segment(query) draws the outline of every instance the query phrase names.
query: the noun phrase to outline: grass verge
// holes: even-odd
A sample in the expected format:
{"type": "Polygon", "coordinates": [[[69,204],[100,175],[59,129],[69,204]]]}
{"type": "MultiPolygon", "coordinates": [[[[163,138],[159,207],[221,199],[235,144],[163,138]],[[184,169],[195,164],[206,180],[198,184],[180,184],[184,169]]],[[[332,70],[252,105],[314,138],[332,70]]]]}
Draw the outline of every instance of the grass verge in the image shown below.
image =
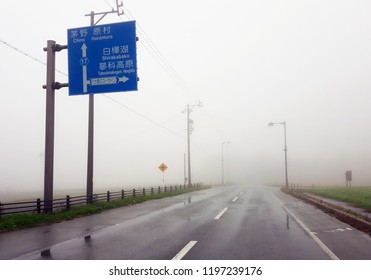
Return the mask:
{"type": "Polygon", "coordinates": [[[365,209],[367,211],[371,212],[371,187],[354,187],[348,188],[340,187],[338,188],[328,188],[308,189],[304,189],[299,191],[327,198],[333,199],[351,204],[351,205],[365,209]]]}
{"type": "Polygon", "coordinates": [[[0,217],[0,232],[4,232],[21,229],[32,227],[43,224],[50,223],[54,223],[94,214],[107,210],[121,207],[131,205],[142,203],[149,200],[158,199],[169,197],[210,188],[208,185],[197,189],[187,189],[145,196],[128,197],[122,200],[121,199],[113,200],[109,202],[99,202],[92,204],[80,206],[74,206],[69,209],[71,210],[65,210],[53,213],[47,214],[26,213],[5,215],[0,217]]]}

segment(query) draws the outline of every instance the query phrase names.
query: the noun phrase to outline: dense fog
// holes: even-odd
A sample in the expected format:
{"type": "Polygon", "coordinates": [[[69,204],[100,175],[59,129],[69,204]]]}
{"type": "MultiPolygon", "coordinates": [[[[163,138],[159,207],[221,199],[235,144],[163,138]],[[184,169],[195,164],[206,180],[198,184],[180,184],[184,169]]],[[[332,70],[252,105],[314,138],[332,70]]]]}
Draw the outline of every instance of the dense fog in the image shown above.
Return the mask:
{"type": "MultiPolygon", "coordinates": [[[[192,182],[221,184],[223,168],[225,182],[244,182],[277,185],[284,184],[284,125],[267,126],[271,122],[287,122],[287,136],[288,177],[290,184],[303,186],[322,185],[345,185],[345,171],[353,170],[353,185],[371,185],[371,142],[370,93],[371,35],[368,29],[371,23],[371,2],[338,0],[318,1],[234,1],[214,0],[194,1],[146,0],[142,1],[124,0],[125,15],[109,14],[98,24],[105,24],[135,19],[137,24],[137,70],[139,78],[138,91],[101,94],[95,96],[94,190],[110,190],[140,186],[157,186],[163,184],[163,174],[158,168],[162,162],[169,166],[164,175],[165,184],[184,184],[184,156],[187,152],[187,117],[184,111],[187,105],[203,105],[193,107],[190,117],[193,121],[191,139],[192,182]]],[[[116,2],[111,0],[77,1],[25,1],[18,3],[1,0],[0,70],[0,202],[26,197],[42,196],[44,184],[45,90],[46,54],[43,50],[48,40],[55,40],[59,45],[67,44],[67,29],[90,25],[90,18],[84,15],[94,12],[110,11],[116,2]]],[[[86,187],[88,96],[69,96],[67,88],[56,90],[54,180],[54,193],[84,193],[86,187]]],[[[57,82],[68,82],[67,50],[57,53],[57,82]]]]}

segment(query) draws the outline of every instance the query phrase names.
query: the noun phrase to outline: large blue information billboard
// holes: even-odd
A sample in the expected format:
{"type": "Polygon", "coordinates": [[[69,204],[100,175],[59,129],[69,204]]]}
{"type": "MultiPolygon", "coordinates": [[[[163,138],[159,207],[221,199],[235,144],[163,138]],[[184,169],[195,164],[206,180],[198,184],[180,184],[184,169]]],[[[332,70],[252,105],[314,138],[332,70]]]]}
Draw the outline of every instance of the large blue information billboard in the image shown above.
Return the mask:
{"type": "Polygon", "coordinates": [[[114,92],[129,91],[137,91],[137,72],[136,49],[136,32],[135,21],[128,21],[119,23],[68,29],[68,61],[69,83],[69,95],[76,95],[114,92]]]}

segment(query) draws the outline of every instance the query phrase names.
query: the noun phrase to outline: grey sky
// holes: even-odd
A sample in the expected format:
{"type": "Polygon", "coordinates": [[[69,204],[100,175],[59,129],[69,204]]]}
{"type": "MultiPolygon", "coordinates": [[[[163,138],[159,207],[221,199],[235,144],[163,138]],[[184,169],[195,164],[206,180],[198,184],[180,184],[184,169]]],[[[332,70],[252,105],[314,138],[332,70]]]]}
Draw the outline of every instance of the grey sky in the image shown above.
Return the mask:
{"type": "MultiPolygon", "coordinates": [[[[137,35],[140,39],[137,48],[139,91],[96,95],[95,120],[95,188],[109,189],[137,185],[158,185],[162,183],[162,175],[157,167],[163,162],[169,167],[165,174],[166,183],[183,183],[183,156],[186,151],[186,115],[181,113],[187,104],[196,104],[200,99],[205,106],[195,108],[192,114],[195,130],[192,136],[192,156],[193,182],[221,182],[221,142],[230,141],[229,145],[224,145],[228,179],[273,183],[284,183],[283,126],[267,127],[268,122],[287,122],[289,171],[289,182],[305,184],[343,184],[345,170],[353,170],[354,184],[369,185],[371,181],[370,168],[371,158],[370,85],[371,46],[370,23],[371,1],[322,0],[300,1],[250,1],[234,0],[172,1],[128,0],[123,3],[139,25],[137,35]],[[154,43],[187,86],[164,70],[157,60],[148,38],[154,43]],[[145,116],[155,122],[148,121],[124,106],[145,116]],[[164,125],[168,130],[153,123],[164,125]]],[[[43,190],[43,170],[45,103],[45,66],[0,43],[1,74],[0,91],[0,197],[18,190],[43,190]]],[[[51,38],[60,44],[67,44],[67,29],[89,25],[89,18],[84,16],[91,11],[105,11],[115,4],[113,0],[75,1],[24,1],[18,2],[3,0],[0,4],[2,14],[0,39],[43,61],[47,61],[43,49],[51,38]]],[[[54,190],[77,189],[84,193],[86,180],[87,122],[88,96],[68,96],[68,89],[57,91],[56,106],[55,171],[54,190]]],[[[57,68],[67,74],[67,52],[57,53],[57,68]]],[[[125,16],[109,15],[100,23],[111,23],[129,19],[125,16]]],[[[57,81],[67,82],[67,76],[57,74],[57,81]]]]}

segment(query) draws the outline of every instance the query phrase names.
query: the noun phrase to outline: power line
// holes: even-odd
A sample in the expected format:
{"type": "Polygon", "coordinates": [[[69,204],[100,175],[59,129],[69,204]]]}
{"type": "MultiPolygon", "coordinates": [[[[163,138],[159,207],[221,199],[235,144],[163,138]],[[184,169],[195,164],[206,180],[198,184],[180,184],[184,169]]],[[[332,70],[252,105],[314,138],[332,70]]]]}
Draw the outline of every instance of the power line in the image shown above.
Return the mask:
{"type": "Polygon", "coordinates": [[[168,131],[180,137],[185,138],[185,136],[180,134],[179,133],[172,130],[159,123],[144,115],[129,107],[125,105],[113,98],[108,96],[109,95],[102,95],[107,98],[128,110],[146,120],[168,131]]]}
{"type": "MultiPolygon", "coordinates": [[[[164,70],[187,94],[191,94],[198,99],[199,99],[191,90],[183,78],[175,69],[169,62],[153,41],[150,37],[144,30],[138,22],[137,25],[137,32],[141,35],[140,39],[144,39],[138,41],[149,53],[164,70]]],[[[134,20],[135,18],[127,7],[123,3],[122,5],[126,12],[123,14],[130,20],[134,20]]],[[[112,9],[112,5],[106,0],[105,1],[112,9]]]]}
{"type": "MultiPolygon", "coordinates": [[[[155,55],[159,57],[162,62],[163,60],[163,62],[165,66],[176,78],[181,84],[186,89],[188,90],[189,88],[187,84],[183,78],[181,76],[168,61],[166,58],[146,32],[144,30],[139,23],[137,25],[139,29],[139,33],[141,33],[143,37],[147,42],[150,48],[154,51],[155,55]]],[[[123,6],[132,19],[134,19],[134,17],[127,7],[128,6],[123,5],[123,6]]]]}
{"type": "MultiPolygon", "coordinates": [[[[29,58],[37,62],[46,66],[46,63],[31,55],[16,47],[1,39],[0,38],[0,42],[7,46],[8,47],[12,49],[29,58]]],[[[56,73],[57,72],[65,76],[69,76],[67,74],[63,72],[56,69],[56,73]]]]}
{"type": "MultiPolygon", "coordinates": [[[[109,95],[103,95],[103,97],[107,98],[124,108],[133,113],[150,122],[174,134],[183,138],[186,137],[170,129],[159,123],[144,115],[129,107],[125,105],[113,98],[108,96],[109,95]]],[[[37,58],[14,46],[1,39],[0,38],[0,42],[12,49],[25,56],[41,64],[46,66],[46,63],[37,58]]],[[[68,76],[69,75],[62,71],[56,69],[57,72],[60,73],[65,76],[68,77],[68,76]]]]}
{"type": "MultiPolygon", "coordinates": [[[[187,138],[183,135],[175,131],[170,129],[163,125],[155,121],[141,113],[123,104],[117,100],[107,95],[101,95],[104,97],[108,99],[129,111],[135,114],[161,128],[175,135],[184,139],[187,138]]],[[[46,66],[46,62],[43,61],[31,55],[20,49],[9,43],[4,40],[0,39],[0,42],[4,44],[6,46],[36,62],[45,66],[46,66]]],[[[57,69],[56,68],[56,72],[57,72],[67,77],[68,77],[68,74],[64,72],[57,69]]],[[[206,152],[203,148],[196,144],[195,144],[197,147],[203,151],[211,156],[208,152],[206,152]]]]}

